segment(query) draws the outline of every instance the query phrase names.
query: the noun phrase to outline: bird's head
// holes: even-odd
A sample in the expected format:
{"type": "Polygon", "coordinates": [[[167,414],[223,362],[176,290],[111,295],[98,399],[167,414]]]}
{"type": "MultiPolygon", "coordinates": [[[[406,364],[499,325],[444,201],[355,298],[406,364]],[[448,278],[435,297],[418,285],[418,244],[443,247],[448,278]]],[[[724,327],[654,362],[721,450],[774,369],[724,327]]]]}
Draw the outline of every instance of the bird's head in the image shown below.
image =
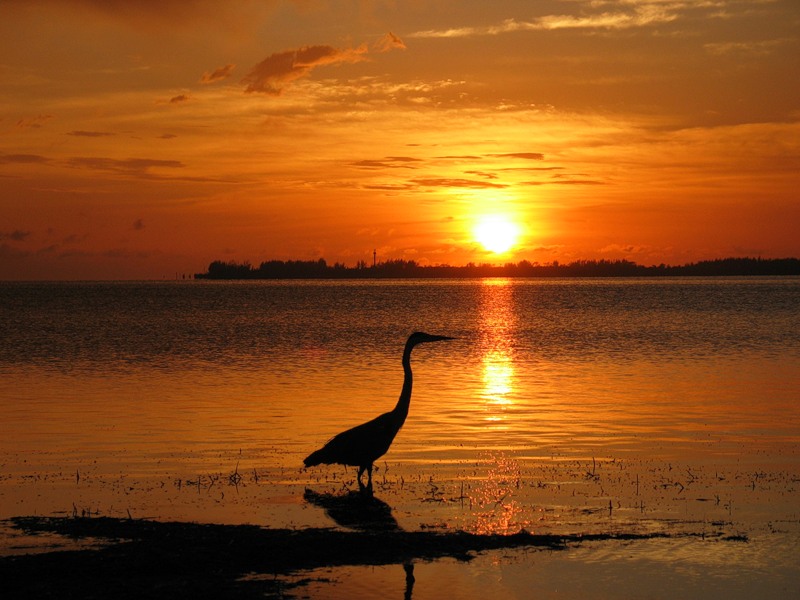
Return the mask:
{"type": "Polygon", "coordinates": [[[456,339],[448,336],[434,335],[422,332],[416,332],[411,334],[406,344],[410,347],[416,346],[418,344],[422,343],[444,341],[456,339]]]}

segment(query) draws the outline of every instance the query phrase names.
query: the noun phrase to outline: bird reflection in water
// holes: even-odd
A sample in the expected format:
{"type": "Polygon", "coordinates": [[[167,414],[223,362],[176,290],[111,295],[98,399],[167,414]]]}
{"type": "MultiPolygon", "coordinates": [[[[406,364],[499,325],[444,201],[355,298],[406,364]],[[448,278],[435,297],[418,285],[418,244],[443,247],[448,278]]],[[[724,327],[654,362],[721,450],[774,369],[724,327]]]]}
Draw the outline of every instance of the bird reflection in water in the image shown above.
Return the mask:
{"type": "MultiPolygon", "coordinates": [[[[391,507],[383,501],[375,497],[371,489],[362,488],[357,491],[350,491],[344,494],[318,493],[306,488],[304,495],[305,501],[323,509],[328,516],[338,525],[344,528],[375,533],[388,533],[402,530],[393,515],[391,507]]],[[[411,600],[415,581],[413,561],[409,560],[403,564],[405,575],[405,600],[411,600]]]]}
{"type": "Polygon", "coordinates": [[[393,516],[391,507],[386,503],[365,490],[353,491],[343,494],[318,493],[307,488],[304,494],[305,501],[323,509],[328,516],[341,527],[363,531],[381,532],[388,531],[399,531],[400,527],[393,516]]]}

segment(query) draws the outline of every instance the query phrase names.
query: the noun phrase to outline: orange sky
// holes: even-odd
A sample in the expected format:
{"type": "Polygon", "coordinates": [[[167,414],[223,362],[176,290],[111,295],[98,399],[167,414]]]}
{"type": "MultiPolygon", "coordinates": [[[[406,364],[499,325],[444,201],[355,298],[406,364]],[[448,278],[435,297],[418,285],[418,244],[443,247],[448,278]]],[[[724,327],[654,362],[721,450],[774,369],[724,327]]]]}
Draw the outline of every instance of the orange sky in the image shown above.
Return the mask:
{"type": "Polygon", "coordinates": [[[3,1],[0,14],[0,279],[154,279],[204,271],[211,260],[325,259],[353,265],[360,260],[405,258],[424,264],[626,258],[643,264],[674,263],[729,256],[800,257],[800,4],[795,0],[718,0],[366,1],[224,2],[173,0],[3,1]],[[519,225],[520,240],[508,254],[492,254],[476,242],[473,229],[487,215],[504,215],[519,225]]]}

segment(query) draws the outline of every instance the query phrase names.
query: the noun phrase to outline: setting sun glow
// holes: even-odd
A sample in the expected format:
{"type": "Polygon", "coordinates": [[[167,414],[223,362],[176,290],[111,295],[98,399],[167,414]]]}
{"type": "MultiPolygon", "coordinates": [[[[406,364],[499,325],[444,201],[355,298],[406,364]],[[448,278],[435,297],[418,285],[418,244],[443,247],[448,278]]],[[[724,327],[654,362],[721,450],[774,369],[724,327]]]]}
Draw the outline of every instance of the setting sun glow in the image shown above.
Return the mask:
{"type": "Polygon", "coordinates": [[[0,280],[172,279],[204,272],[212,262],[259,265],[263,261],[324,261],[348,266],[411,260],[419,266],[625,260],[646,266],[745,256],[776,258],[799,256],[800,94],[798,0],[683,2],[665,0],[498,2],[432,3],[317,1],[179,2],[23,1],[0,2],[0,182],[0,280]]]}
{"type": "Polygon", "coordinates": [[[491,216],[485,217],[478,222],[474,230],[475,239],[487,250],[497,254],[501,254],[507,252],[515,246],[520,232],[519,227],[506,216],[491,216]]]}

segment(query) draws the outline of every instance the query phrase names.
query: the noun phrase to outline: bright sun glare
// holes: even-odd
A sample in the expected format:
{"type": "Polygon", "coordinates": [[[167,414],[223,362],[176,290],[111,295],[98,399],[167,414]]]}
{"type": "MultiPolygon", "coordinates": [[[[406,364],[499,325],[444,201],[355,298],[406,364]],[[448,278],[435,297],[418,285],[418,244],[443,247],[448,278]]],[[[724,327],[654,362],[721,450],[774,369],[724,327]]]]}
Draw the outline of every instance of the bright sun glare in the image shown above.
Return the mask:
{"type": "Polygon", "coordinates": [[[519,227],[507,217],[503,216],[494,215],[482,218],[477,224],[474,230],[474,234],[476,239],[486,250],[500,254],[504,253],[511,249],[516,243],[519,235],[519,227]]]}

